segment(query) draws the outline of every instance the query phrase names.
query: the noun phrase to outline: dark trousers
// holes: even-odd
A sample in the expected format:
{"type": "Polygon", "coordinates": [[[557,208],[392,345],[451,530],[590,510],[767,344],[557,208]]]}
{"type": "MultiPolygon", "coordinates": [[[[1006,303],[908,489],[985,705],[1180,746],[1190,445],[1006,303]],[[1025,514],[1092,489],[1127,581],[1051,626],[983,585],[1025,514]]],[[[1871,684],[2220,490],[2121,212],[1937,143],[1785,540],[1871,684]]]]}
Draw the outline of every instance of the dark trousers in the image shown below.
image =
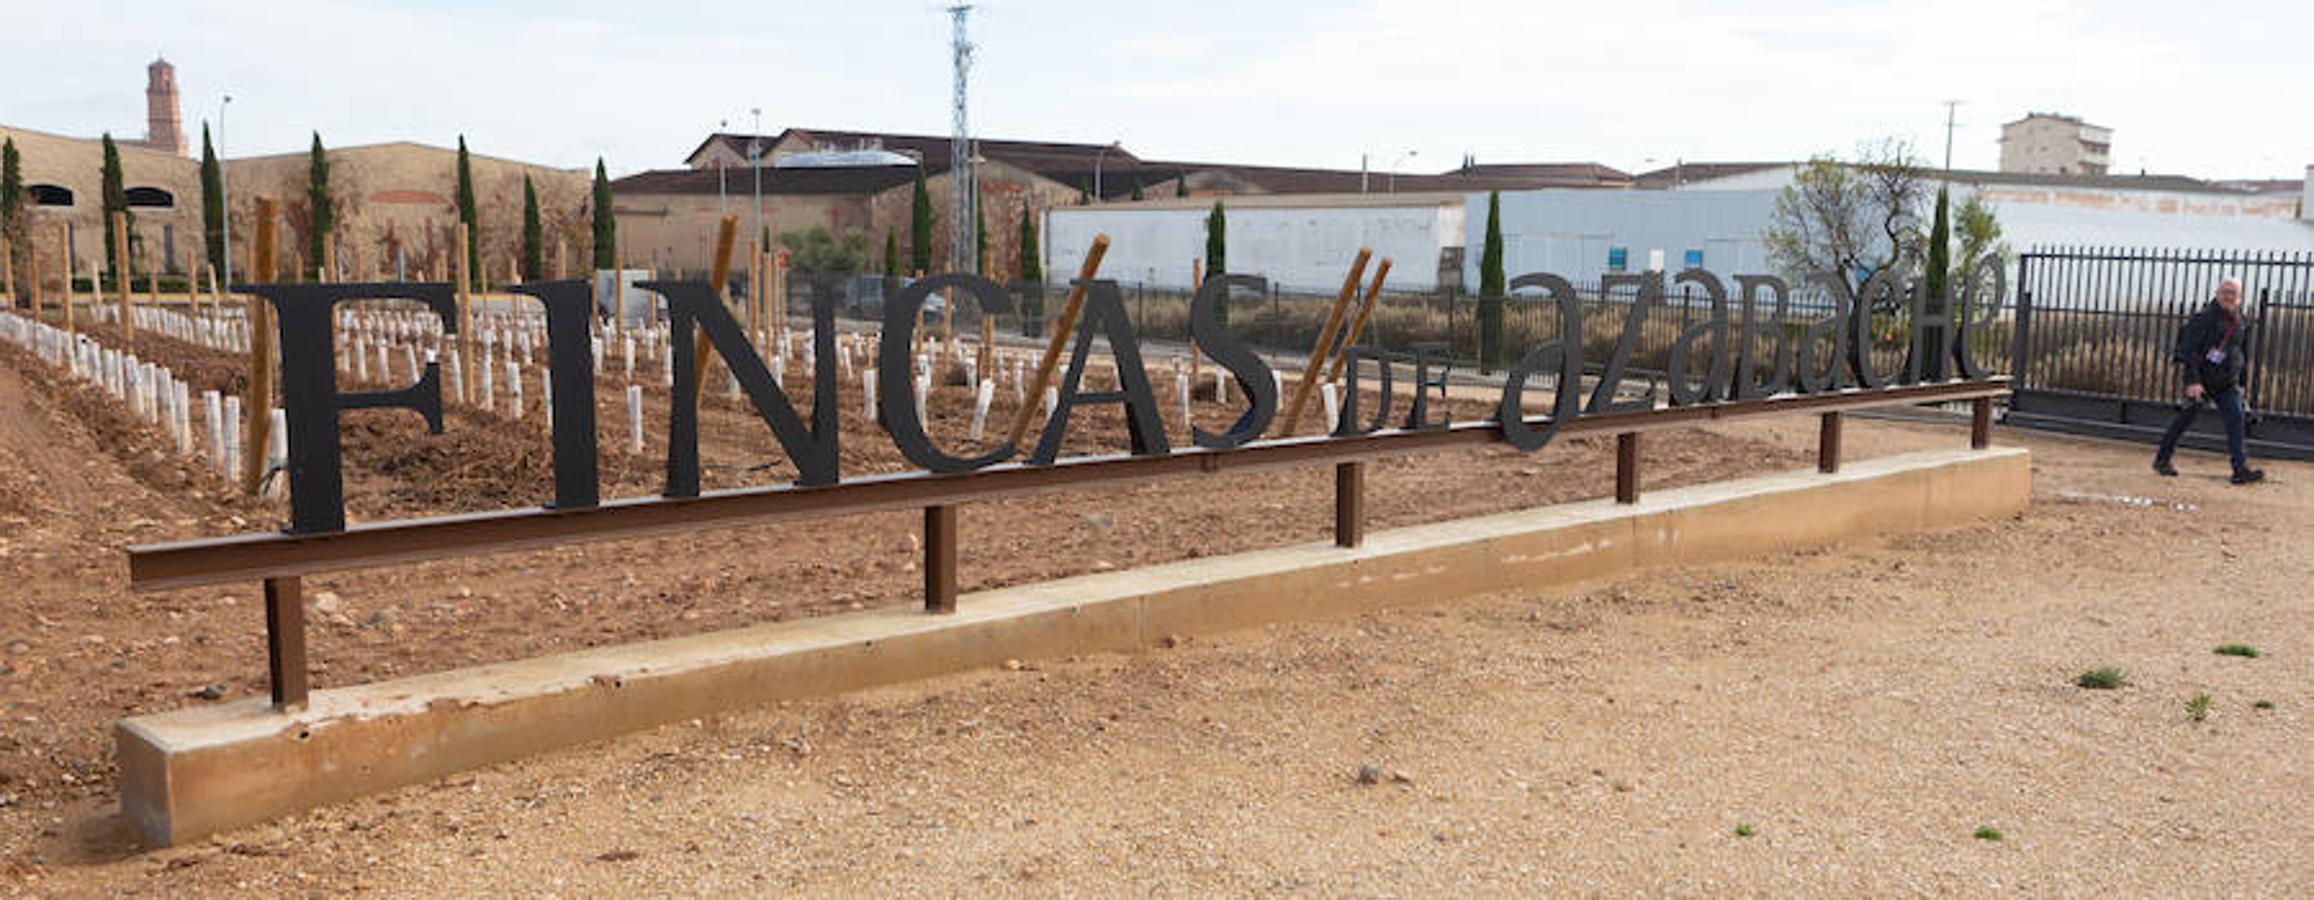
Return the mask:
{"type": "MultiPolygon", "coordinates": [[[[2227,435],[2228,449],[2233,468],[2238,471],[2248,467],[2245,445],[2246,437],[2246,418],[2243,400],[2238,386],[2229,386],[2217,391],[2205,391],[2205,396],[2214,404],[2224,417],[2227,435]]],[[[2172,457],[2180,440],[2197,418],[2200,403],[2187,403],[2182,407],[2165,432],[2157,456],[2158,460],[2167,461],[2172,457]]]]}

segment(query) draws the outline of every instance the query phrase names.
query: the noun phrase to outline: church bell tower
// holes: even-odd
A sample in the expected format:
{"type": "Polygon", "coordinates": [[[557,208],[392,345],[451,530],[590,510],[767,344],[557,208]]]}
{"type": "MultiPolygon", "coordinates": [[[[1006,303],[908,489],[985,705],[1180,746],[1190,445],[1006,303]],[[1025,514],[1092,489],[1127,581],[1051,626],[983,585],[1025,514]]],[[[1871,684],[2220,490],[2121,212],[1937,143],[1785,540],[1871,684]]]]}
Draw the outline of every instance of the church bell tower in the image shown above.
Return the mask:
{"type": "Polygon", "coordinates": [[[173,65],[158,57],[148,68],[148,127],[144,145],[152,149],[184,156],[188,151],[186,140],[181,127],[179,97],[173,65]]]}

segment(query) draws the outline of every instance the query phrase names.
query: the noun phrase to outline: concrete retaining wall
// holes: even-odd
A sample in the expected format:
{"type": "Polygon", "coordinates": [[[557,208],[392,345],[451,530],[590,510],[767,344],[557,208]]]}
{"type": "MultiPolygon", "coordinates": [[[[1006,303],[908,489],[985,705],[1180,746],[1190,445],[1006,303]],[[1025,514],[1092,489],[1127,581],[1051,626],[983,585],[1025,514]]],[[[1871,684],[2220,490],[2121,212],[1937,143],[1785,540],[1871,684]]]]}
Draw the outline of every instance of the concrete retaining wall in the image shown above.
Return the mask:
{"type": "Polygon", "coordinates": [[[308,710],[284,716],[258,698],[125,720],[116,729],[124,811],[154,844],[165,846],[355,796],[670,722],[781,700],[834,693],[1026,659],[1142,648],[1164,638],[1429,602],[1498,589],[1552,585],[1655,565],[1725,559],[1881,532],[1943,527],[2024,510],[2030,487],[2029,456],[2023,449],[1961,449],[1855,462],[1838,474],[1788,473],[1653,493],[1631,507],[1596,501],[1376,532],[1357,550],[1316,543],[968,594],[951,617],[895,608],[592,650],[313,693],[308,710]]]}

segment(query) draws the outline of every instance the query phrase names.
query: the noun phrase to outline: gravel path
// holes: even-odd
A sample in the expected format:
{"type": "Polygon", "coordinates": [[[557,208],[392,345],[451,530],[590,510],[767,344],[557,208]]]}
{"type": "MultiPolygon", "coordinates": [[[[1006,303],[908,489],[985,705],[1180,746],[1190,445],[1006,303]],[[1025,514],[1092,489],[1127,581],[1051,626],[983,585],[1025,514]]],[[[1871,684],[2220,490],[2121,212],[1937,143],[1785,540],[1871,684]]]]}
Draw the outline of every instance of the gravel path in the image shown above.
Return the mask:
{"type": "MultiPolygon", "coordinates": [[[[2250,490],[2224,485],[2221,462],[2191,457],[2185,479],[2154,479],[2136,448],[2003,433],[2036,449],[2035,508],[2017,520],[1351,618],[1231,634],[1151,652],[1044,662],[693,722],[409,789],[167,851],[136,853],[100,799],[62,805],[30,855],[0,863],[0,891],[81,894],[325,891],[393,894],[1246,894],[1668,893],[2314,895],[2307,718],[2314,651],[2314,465],[2269,464],[2273,483],[2250,490]],[[2071,679],[2097,665],[2130,670],[2121,690],[2083,691],[2071,679]],[[2255,645],[2255,660],[2213,654],[2224,643],[2255,645]],[[2189,716],[2188,699],[2207,692],[2206,721],[2189,716]]],[[[1963,440],[1959,429],[1852,422],[1850,451],[1867,455],[1963,440]]],[[[1745,440],[1805,448],[1814,423],[1798,420],[1729,428],[1745,440]]]]}

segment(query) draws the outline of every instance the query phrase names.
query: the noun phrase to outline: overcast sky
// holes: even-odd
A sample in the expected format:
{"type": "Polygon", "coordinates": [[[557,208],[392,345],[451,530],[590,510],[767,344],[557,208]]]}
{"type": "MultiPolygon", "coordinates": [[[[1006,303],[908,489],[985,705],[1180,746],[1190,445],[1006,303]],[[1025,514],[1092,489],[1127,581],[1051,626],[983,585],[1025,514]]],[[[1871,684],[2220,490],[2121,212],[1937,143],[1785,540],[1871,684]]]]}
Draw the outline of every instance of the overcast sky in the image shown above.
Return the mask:
{"type": "MultiPolygon", "coordinates": [[[[1142,157],[1354,168],[1370,153],[1374,170],[1440,171],[1472,152],[1481,162],[1596,161],[1634,171],[1685,161],[1792,160],[1888,136],[1909,139],[1932,162],[1943,154],[1946,99],[1961,99],[1952,157],[1959,168],[1996,168],[1999,124],[2032,111],[2062,111],[2114,129],[2114,169],[2218,177],[2301,177],[2314,151],[2314,3],[2021,0],[1877,3],[1476,0],[1188,1],[1139,4],[990,0],[973,12],[972,124],[981,137],[1123,143],[1142,157]]],[[[12,44],[0,58],[0,124],[78,135],[142,135],[144,66],[159,51],[177,65],[192,140],[229,92],[228,155],[302,150],[315,129],[333,146],[405,140],[449,146],[463,132],[477,152],[575,168],[603,156],[615,174],[674,166],[721,119],[733,130],[795,126],[940,134],[950,130],[949,21],[938,2],[867,0],[716,2],[600,0],[9,0],[12,44]]]]}

